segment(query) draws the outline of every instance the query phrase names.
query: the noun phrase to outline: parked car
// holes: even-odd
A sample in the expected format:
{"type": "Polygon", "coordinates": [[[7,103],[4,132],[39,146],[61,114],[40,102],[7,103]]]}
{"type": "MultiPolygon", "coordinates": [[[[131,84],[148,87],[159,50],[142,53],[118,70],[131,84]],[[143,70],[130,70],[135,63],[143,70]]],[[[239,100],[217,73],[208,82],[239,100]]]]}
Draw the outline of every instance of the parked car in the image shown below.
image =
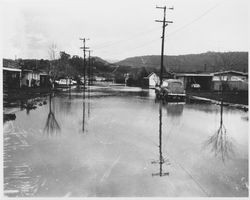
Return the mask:
{"type": "Polygon", "coordinates": [[[191,84],[191,88],[194,89],[200,89],[201,88],[200,84],[194,83],[195,84],[191,84]]]}
{"type": "Polygon", "coordinates": [[[77,83],[75,80],[71,79],[60,79],[55,81],[56,85],[60,86],[58,87],[63,86],[61,87],[76,85],[77,83]]]}
{"type": "Polygon", "coordinates": [[[159,87],[159,86],[155,88],[155,91],[157,98],[162,98],[170,100],[170,99],[177,100],[184,100],[185,96],[186,96],[185,94],[184,85],[182,81],[177,79],[169,79],[164,81],[161,87],[159,87]]]}

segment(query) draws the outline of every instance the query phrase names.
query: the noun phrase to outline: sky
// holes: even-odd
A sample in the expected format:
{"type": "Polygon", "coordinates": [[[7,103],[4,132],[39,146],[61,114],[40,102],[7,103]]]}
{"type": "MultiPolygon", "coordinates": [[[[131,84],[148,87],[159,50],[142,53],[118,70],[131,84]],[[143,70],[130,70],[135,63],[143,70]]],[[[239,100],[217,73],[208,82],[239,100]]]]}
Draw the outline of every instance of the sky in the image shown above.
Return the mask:
{"type": "Polygon", "coordinates": [[[249,44],[248,37],[249,5],[248,0],[131,0],[1,0],[2,38],[2,49],[4,58],[18,58],[49,59],[49,48],[52,44],[56,44],[57,48],[57,52],[64,51],[69,54],[82,56],[83,54],[81,49],[82,43],[78,38],[90,38],[86,42],[86,46],[90,47],[93,56],[98,56],[104,59],[111,60],[121,60],[129,57],[147,55],[160,55],[161,49],[161,45],[162,23],[154,21],[163,19],[163,9],[156,9],[156,5],[161,6],[174,7],[174,10],[167,10],[167,20],[174,22],[166,27],[165,50],[165,55],[175,55],[199,53],[210,51],[248,51],[249,44]]]}

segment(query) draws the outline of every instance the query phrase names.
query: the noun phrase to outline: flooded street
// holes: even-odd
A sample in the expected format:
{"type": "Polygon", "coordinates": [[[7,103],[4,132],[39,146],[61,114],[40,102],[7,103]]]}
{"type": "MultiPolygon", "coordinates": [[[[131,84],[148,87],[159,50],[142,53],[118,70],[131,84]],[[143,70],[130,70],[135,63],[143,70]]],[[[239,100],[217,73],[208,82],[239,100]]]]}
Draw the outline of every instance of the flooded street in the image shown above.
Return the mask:
{"type": "Polygon", "coordinates": [[[144,196],[148,197],[157,196],[162,197],[205,196],[248,196],[248,125],[247,112],[235,109],[224,107],[222,117],[220,105],[211,104],[187,103],[181,104],[155,102],[154,91],[118,86],[100,88],[92,86],[90,91],[86,91],[85,95],[79,90],[67,91],[47,96],[44,103],[35,109],[28,112],[24,109],[16,112],[16,120],[4,122],[4,188],[6,196],[23,197],[29,196],[46,197],[81,197],[144,196]]]}

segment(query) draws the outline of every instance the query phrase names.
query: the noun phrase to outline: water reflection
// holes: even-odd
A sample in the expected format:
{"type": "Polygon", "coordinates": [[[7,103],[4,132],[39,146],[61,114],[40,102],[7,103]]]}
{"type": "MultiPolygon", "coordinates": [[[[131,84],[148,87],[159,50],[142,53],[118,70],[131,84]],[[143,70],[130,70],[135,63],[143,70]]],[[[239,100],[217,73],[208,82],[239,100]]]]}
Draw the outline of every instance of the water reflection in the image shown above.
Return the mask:
{"type": "Polygon", "coordinates": [[[60,133],[61,129],[56,119],[54,109],[55,111],[54,104],[53,102],[53,110],[52,107],[52,95],[50,92],[49,99],[49,111],[48,115],[44,129],[44,131],[48,136],[52,136],[52,135],[60,133]]]}
{"type": "Polygon", "coordinates": [[[88,85],[88,118],[90,118],[90,102],[91,98],[90,93],[91,92],[90,83],[88,85]]]}
{"type": "Polygon", "coordinates": [[[161,101],[159,101],[159,160],[150,162],[153,164],[158,164],[159,162],[159,172],[155,173],[152,173],[152,176],[168,176],[169,174],[169,172],[164,172],[163,169],[163,164],[170,165],[169,160],[164,158],[162,152],[162,106],[163,102],[161,101]]]}
{"type": "Polygon", "coordinates": [[[14,121],[16,119],[16,115],[14,114],[3,114],[3,121],[4,123],[8,121],[14,121]]]}
{"type": "Polygon", "coordinates": [[[167,111],[167,115],[171,117],[178,117],[182,115],[183,114],[184,104],[185,103],[173,103],[169,104],[166,106],[165,107],[167,111]]]}
{"type": "Polygon", "coordinates": [[[226,159],[230,158],[230,157],[234,152],[233,147],[233,143],[228,136],[226,128],[223,122],[223,101],[221,101],[220,108],[220,124],[218,130],[216,130],[214,134],[208,138],[205,142],[205,147],[210,147],[212,152],[214,153],[215,157],[220,157],[224,163],[226,159]]]}
{"type": "MultiPolygon", "coordinates": [[[[196,105],[163,103],[154,104],[153,99],[142,99],[136,94],[132,96],[105,96],[109,91],[103,92],[105,97],[101,98],[95,98],[95,87],[91,86],[90,91],[85,90],[86,99],[83,98],[83,90],[57,93],[55,97],[47,98],[47,105],[33,111],[27,117],[26,110],[16,113],[16,120],[7,122],[3,125],[13,124],[13,128],[4,131],[4,191],[7,196],[36,196],[41,197],[48,196],[68,196],[72,197],[87,196],[183,196],[203,196],[207,194],[213,196],[248,196],[248,188],[242,184],[247,184],[248,164],[247,121],[241,120],[242,112],[229,113],[224,105],[223,118],[227,131],[236,141],[240,157],[230,160],[230,164],[225,165],[210,152],[200,152],[201,145],[212,134],[206,130],[214,127],[213,131],[218,128],[220,124],[219,113],[207,113],[196,109],[196,105]],[[45,139],[39,135],[40,130],[44,128],[49,111],[49,103],[61,128],[63,137],[49,137],[45,139]],[[71,113],[67,115],[61,112],[60,102],[67,102],[71,98],[71,113]],[[85,132],[82,134],[82,124],[85,120],[85,132]],[[88,108],[91,112],[91,121],[88,117],[88,108]],[[84,100],[86,105],[84,118],[84,100]],[[91,101],[87,102],[89,96],[91,97],[91,101]],[[239,128],[239,134],[234,133],[239,128]],[[219,166],[213,167],[215,162],[219,166]],[[205,159],[208,153],[210,158],[205,159]],[[230,127],[230,123],[236,124],[230,127]],[[217,115],[218,121],[214,120],[217,115]],[[39,123],[42,118],[43,124],[39,123]],[[54,104],[56,109],[52,109],[54,104]]],[[[219,111],[218,106],[213,104],[214,109],[219,111]]]]}
{"type": "Polygon", "coordinates": [[[82,131],[84,134],[85,128],[85,85],[83,88],[83,112],[82,125],[82,131]]]}
{"type": "Polygon", "coordinates": [[[90,118],[90,114],[91,108],[90,104],[91,98],[91,89],[89,84],[88,87],[89,88],[83,87],[83,110],[82,125],[82,132],[84,133],[86,130],[86,120],[85,122],[86,118],[85,120],[86,116],[85,117],[86,113],[87,111],[87,117],[90,118]],[[86,107],[86,98],[87,100],[87,110],[86,107]]]}
{"type": "Polygon", "coordinates": [[[64,114],[66,116],[70,116],[68,115],[72,113],[72,96],[71,92],[69,92],[60,96],[64,98],[57,98],[57,100],[56,107],[57,107],[56,111],[60,112],[60,114],[64,114]]]}
{"type": "Polygon", "coordinates": [[[26,109],[26,114],[29,115],[31,109],[32,110],[37,108],[37,105],[36,107],[35,103],[34,99],[26,99],[25,101],[21,101],[21,102],[20,106],[21,110],[26,109]]]}

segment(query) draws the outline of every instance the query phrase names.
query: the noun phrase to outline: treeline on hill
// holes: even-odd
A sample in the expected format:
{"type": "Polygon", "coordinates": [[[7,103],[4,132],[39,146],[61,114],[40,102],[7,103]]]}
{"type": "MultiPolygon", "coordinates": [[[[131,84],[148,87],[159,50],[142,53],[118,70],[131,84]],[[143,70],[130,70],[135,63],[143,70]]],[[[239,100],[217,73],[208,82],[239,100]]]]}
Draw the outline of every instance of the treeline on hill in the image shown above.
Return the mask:
{"type": "MultiPolygon", "coordinates": [[[[191,73],[214,72],[222,70],[233,70],[245,72],[248,72],[248,52],[227,52],[223,53],[213,52],[206,52],[208,53],[173,56],[165,56],[165,60],[164,64],[165,68],[165,73],[172,72],[187,72],[191,73]]],[[[108,80],[114,80],[119,83],[124,83],[126,77],[128,80],[128,85],[141,85],[144,77],[148,76],[152,72],[160,73],[160,55],[152,55],[150,56],[145,56],[128,58],[119,62],[112,64],[98,57],[91,57],[90,61],[86,58],[86,71],[89,72],[89,61],[91,68],[91,75],[104,77],[108,80]]],[[[71,56],[64,52],[60,52],[59,58],[50,60],[20,59],[18,61],[19,66],[25,69],[39,70],[47,72],[53,79],[56,79],[69,76],[77,80],[81,76],[83,76],[83,58],[75,55],[71,56]]]]}
{"type": "MultiPolygon", "coordinates": [[[[46,72],[53,78],[51,79],[56,79],[66,77],[71,77],[75,79],[77,79],[84,74],[84,63],[83,58],[80,57],[75,55],[74,56],[70,56],[70,55],[64,52],[60,52],[60,56],[58,59],[50,60],[46,60],[42,59],[38,60],[34,59],[19,59],[17,60],[18,64],[22,69],[37,70],[46,72]]],[[[90,67],[91,73],[96,76],[103,76],[107,77],[116,68],[110,64],[98,57],[91,57],[91,59],[86,59],[86,74],[89,70],[89,65],[90,67]]]]}
{"type": "MultiPolygon", "coordinates": [[[[197,54],[193,54],[173,56],[165,56],[164,61],[164,66],[167,66],[166,70],[170,72],[213,72],[223,70],[233,70],[245,72],[248,72],[248,52],[206,52],[208,53],[197,54]]],[[[127,66],[138,68],[136,67],[144,67],[152,71],[160,68],[160,56],[156,55],[152,55],[148,56],[132,57],[115,63],[118,65],[127,66]]]]}

